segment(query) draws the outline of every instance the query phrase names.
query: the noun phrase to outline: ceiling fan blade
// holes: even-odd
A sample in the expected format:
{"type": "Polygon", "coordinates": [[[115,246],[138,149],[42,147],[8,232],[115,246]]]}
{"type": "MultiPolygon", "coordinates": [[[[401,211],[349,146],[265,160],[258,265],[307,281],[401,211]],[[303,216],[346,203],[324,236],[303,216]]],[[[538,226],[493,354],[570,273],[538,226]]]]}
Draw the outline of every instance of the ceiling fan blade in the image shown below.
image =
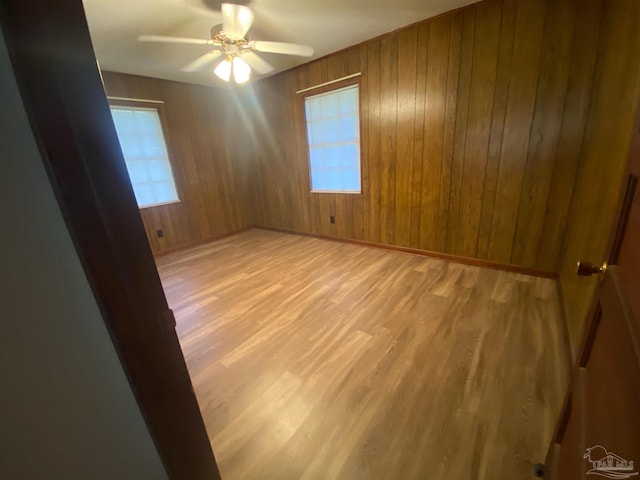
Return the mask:
{"type": "Polygon", "coordinates": [[[253,23],[254,15],[251,9],[245,6],[226,3],[221,4],[223,23],[223,32],[229,37],[239,39],[244,38],[253,23]]]}
{"type": "Polygon", "coordinates": [[[259,56],[255,53],[249,50],[247,50],[242,53],[242,57],[254,70],[260,74],[266,74],[272,72],[275,68],[272,66],[259,56]]]}
{"type": "Polygon", "coordinates": [[[292,55],[309,57],[313,55],[314,51],[312,47],[307,45],[267,41],[252,41],[250,44],[251,48],[255,49],[256,51],[263,52],[292,55]]]}
{"type": "Polygon", "coordinates": [[[224,53],[220,50],[213,50],[206,53],[184,67],[183,66],[182,71],[187,72],[194,72],[199,70],[211,63],[222,55],[224,53]]]}
{"type": "Polygon", "coordinates": [[[187,44],[202,45],[211,45],[213,44],[212,40],[180,37],[165,36],[159,35],[142,35],[138,37],[138,41],[146,42],[169,43],[187,44]]]}

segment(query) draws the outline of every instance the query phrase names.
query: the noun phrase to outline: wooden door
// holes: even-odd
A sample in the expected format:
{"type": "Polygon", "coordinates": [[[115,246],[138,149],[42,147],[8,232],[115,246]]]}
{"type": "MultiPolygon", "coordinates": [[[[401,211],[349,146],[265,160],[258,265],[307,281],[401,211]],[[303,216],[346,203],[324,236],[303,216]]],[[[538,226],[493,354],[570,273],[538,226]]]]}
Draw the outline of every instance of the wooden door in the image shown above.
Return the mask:
{"type": "Polygon", "coordinates": [[[578,275],[601,274],[602,278],[592,309],[577,364],[572,370],[570,390],[547,457],[547,473],[544,477],[566,480],[590,478],[639,478],[640,466],[640,235],[640,190],[637,185],[640,174],[640,131],[636,126],[629,155],[627,174],[622,194],[620,213],[616,228],[612,235],[612,246],[607,266],[596,267],[583,263],[578,270],[578,275]]]}

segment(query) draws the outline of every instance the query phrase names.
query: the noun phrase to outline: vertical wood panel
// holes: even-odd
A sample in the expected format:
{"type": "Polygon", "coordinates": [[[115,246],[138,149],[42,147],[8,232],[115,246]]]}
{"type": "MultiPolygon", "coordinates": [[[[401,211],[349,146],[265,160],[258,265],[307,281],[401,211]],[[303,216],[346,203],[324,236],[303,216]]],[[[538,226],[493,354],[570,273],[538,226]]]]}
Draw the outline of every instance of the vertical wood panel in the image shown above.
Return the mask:
{"type": "MultiPolygon", "coordinates": [[[[329,234],[329,221],[328,217],[330,213],[325,207],[328,201],[326,195],[316,194],[310,194],[311,201],[310,203],[312,224],[311,229],[312,233],[327,235],[329,234]]],[[[309,73],[308,78],[309,84],[305,84],[303,87],[307,87],[325,82],[322,75],[322,66],[321,62],[313,62],[308,67],[309,73]]],[[[306,163],[308,169],[308,154],[305,154],[303,158],[306,163]]],[[[299,98],[294,98],[293,101],[299,101],[299,98]]],[[[284,141],[291,141],[288,137],[284,141]]],[[[284,133],[286,130],[280,130],[284,133]]],[[[266,167],[270,169],[271,165],[266,167]]],[[[288,98],[286,97],[278,97],[281,98],[288,98]]]]}
{"type": "MultiPolygon", "coordinates": [[[[429,61],[428,53],[430,42],[429,33],[430,25],[426,22],[418,26],[416,61],[416,75],[414,115],[413,152],[411,179],[410,232],[409,245],[418,245],[420,238],[421,210],[421,202],[422,194],[421,190],[423,165],[423,153],[425,146],[425,117],[426,83],[429,61]]],[[[428,142],[433,143],[434,138],[430,138],[428,142]]]]}
{"type": "MultiPolygon", "coordinates": [[[[176,85],[162,84],[162,97],[168,110],[172,111],[173,126],[169,127],[168,135],[172,142],[177,140],[179,156],[173,160],[174,168],[183,168],[185,173],[187,182],[181,191],[185,197],[184,201],[192,213],[191,219],[192,225],[195,229],[192,235],[196,238],[209,238],[213,229],[212,225],[215,219],[209,217],[206,213],[204,194],[210,182],[217,179],[205,178],[201,185],[197,162],[196,142],[192,135],[195,127],[195,121],[192,109],[179,108],[178,106],[189,105],[188,100],[185,96],[183,85],[176,85]]],[[[143,209],[143,218],[145,217],[143,209]]],[[[207,149],[203,146],[203,150],[207,149]]]]}
{"type": "Polygon", "coordinates": [[[511,77],[511,67],[517,5],[517,0],[504,0],[502,4],[502,10],[499,45],[498,50],[498,67],[494,89],[494,98],[491,122],[491,127],[486,166],[484,177],[477,245],[477,258],[489,259],[489,245],[495,207],[496,192],[499,169],[508,94],[511,77]]]}
{"type": "MultiPolygon", "coordinates": [[[[302,177],[300,165],[296,163],[290,171],[291,180],[294,182],[297,188],[290,190],[290,197],[287,201],[288,205],[290,227],[292,229],[300,229],[304,223],[304,203],[300,201],[302,191],[299,186],[306,180],[302,177]]],[[[305,150],[300,147],[299,142],[292,141],[283,143],[284,157],[289,158],[294,157],[305,150]]],[[[304,113],[300,102],[292,102],[287,105],[285,114],[295,119],[296,115],[304,117],[304,113]]],[[[286,76],[283,88],[287,95],[290,95],[297,90],[297,76],[286,76]]],[[[293,133],[299,132],[307,126],[302,122],[296,122],[296,124],[291,126],[293,133]]],[[[301,136],[297,134],[292,137],[296,139],[301,136]]]]}
{"type": "Polygon", "coordinates": [[[453,153],[450,165],[450,190],[448,194],[448,203],[445,210],[440,213],[446,218],[446,228],[443,223],[438,226],[441,232],[444,226],[445,237],[445,244],[440,246],[445,252],[450,253],[457,251],[457,244],[463,234],[464,226],[461,221],[461,199],[464,163],[469,112],[469,108],[471,88],[471,75],[472,71],[475,37],[476,15],[477,9],[466,9],[453,19],[462,17],[462,33],[457,94],[457,101],[453,153]]]}
{"type": "Polygon", "coordinates": [[[559,141],[568,81],[576,8],[579,3],[575,0],[558,0],[547,4],[540,70],[538,77],[537,97],[534,118],[530,136],[529,149],[520,198],[512,261],[520,265],[531,266],[536,263],[537,248],[542,230],[559,141]]]}
{"type": "MultiPolygon", "coordinates": [[[[293,201],[298,202],[301,213],[300,223],[293,228],[303,231],[312,231],[314,223],[314,216],[317,210],[312,207],[317,205],[311,197],[309,193],[310,187],[310,178],[308,169],[304,168],[303,162],[297,162],[289,167],[294,168],[297,173],[297,185],[296,194],[293,201]]],[[[306,136],[307,129],[303,98],[297,98],[293,103],[295,108],[294,112],[295,118],[303,118],[305,121],[297,122],[294,127],[295,137],[292,141],[296,146],[294,158],[301,158],[308,159],[306,136]]],[[[298,70],[298,74],[291,76],[297,90],[304,88],[308,85],[311,80],[309,79],[310,72],[308,68],[303,68],[298,70]]]]}
{"type": "Polygon", "coordinates": [[[511,73],[497,186],[489,248],[489,258],[503,262],[511,262],[513,239],[517,220],[518,204],[523,178],[529,141],[529,134],[534,106],[544,18],[545,4],[544,0],[526,0],[518,3],[511,73]]]}
{"type": "Polygon", "coordinates": [[[381,204],[380,205],[381,189],[380,171],[381,157],[380,143],[381,111],[380,57],[380,41],[372,41],[367,46],[367,71],[368,113],[369,117],[368,122],[364,127],[368,129],[369,145],[368,143],[369,184],[364,187],[370,199],[369,211],[370,225],[369,239],[375,242],[381,242],[380,227],[379,229],[381,204]]]}
{"type": "Polygon", "coordinates": [[[462,255],[476,257],[484,182],[491,124],[496,75],[501,16],[501,5],[497,2],[489,2],[479,5],[476,23],[472,72],[464,157],[462,168],[461,186],[458,197],[459,207],[458,219],[452,219],[456,225],[453,251],[462,255]]]}
{"type": "Polygon", "coordinates": [[[421,171],[419,224],[419,234],[417,245],[421,248],[437,250],[437,230],[440,207],[440,197],[442,190],[440,183],[442,178],[441,170],[444,159],[445,112],[448,106],[450,112],[455,112],[449,100],[455,103],[457,88],[457,70],[452,81],[455,88],[451,88],[451,96],[448,95],[447,84],[449,69],[449,46],[451,31],[451,16],[446,16],[428,23],[428,43],[426,47],[427,64],[424,99],[424,112],[415,112],[423,117],[424,130],[422,133],[421,171]]]}
{"type": "Polygon", "coordinates": [[[380,242],[387,244],[395,244],[395,210],[394,206],[396,185],[396,154],[397,142],[396,133],[398,109],[398,35],[386,36],[381,40],[380,55],[381,87],[381,106],[380,151],[380,209],[379,214],[380,242]]]}
{"type": "MultiPolygon", "coordinates": [[[[304,218],[305,203],[302,200],[305,193],[307,180],[304,175],[304,170],[298,162],[291,171],[291,177],[297,187],[291,193],[291,197],[286,200],[290,213],[290,220],[292,229],[298,228],[305,223],[304,218]],[[302,185],[304,189],[300,188],[302,185]]],[[[305,153],[305,147],[298,142],[293,141],[291,142],[283,142],[284,158],[291,158],[305,153]]],[[[303,104],[301,102],[290,102],[285,113],[289,118],[304,118],[303,104]]],[[[297,90],[297,76],[287,76],[283,87],[287,95],[290,95],[297,90]]],[[[296,134],[293,139],[301,139],[307,124],[303,122],[296,122],[292,130],[296,134]]]]}
{"type": "Polygon", "coordinates": [[[415,124],[417,37],[418,29],[414,27],[403,31],[399,33],[398,64],[398,97],[396,134],[397,140],[397,147],[395,159],[396,171],[395,202],[395,244],[403,246],[410,246],[411,198],[412,193],[413,155],[414,139],[404,132],[413,132],[415,124]]]}
{"type": "Polygon", "coordinates": [[[590,101],[595,64],[600,31],[600,23],[603,4],[603,0],[594,0],[580,5],[577,12],[570,71],[559,143],[547,206],[545,220],[539,244],[536,264],[544,268],[557,268],[561,244],[572,197],[590,101]]]}
{"type": "Polygon", "coordinates": [[[434,246],[426,248],[444,252],[446,245],[448,213],[451,185],[451,165],[453,160],[458,98],[458,85],[460,65],[460,56],[462,36],[462,15],[458,14],[450,17],[448,49],[442,54],[447,55],[447,78],[444,115],[443,148],[439,161],[435,158],[432,166],[438,170],[427,171],[425,175],[433,177],[433,191],[432,195],[437,201],[435,222],[432,226],[432,238],[430,243],[434,246]]]}

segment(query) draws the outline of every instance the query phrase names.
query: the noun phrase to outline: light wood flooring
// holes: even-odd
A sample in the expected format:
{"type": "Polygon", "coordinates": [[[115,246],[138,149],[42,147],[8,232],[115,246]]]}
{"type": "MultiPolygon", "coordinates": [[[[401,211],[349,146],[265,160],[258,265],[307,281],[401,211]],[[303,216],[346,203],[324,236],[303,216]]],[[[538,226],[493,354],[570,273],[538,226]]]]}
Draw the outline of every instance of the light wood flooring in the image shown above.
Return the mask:
{"type": "Polygon", "coordinates": [[[157,260],[168,300],[176,315],[178,333],[223,479],[382,479],[515,480],[532,478],[532,463],[543,461],[565,390],[566,370],[555,281],[457,264],[431,258],[255,229],[216,242],[162,257],[157,260]]]}

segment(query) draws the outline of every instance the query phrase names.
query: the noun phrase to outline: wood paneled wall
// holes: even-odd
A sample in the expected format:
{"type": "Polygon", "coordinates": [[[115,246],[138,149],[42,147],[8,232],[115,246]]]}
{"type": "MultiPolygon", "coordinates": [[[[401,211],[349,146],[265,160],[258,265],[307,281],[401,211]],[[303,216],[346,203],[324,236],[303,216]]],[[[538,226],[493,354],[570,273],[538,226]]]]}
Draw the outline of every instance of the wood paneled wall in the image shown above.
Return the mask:
{"type": "Polygon", "coordinates": [[[378,38],[237,90],[221,90],[105,72],[105,83],[109,95],[164,100],[181,203],[141,210],[153,250],[157,251],[223,234],[255,223],[296,231],[411,247],[560,272],[572,346],[577,346],[596,283],[573,275],[578,259],[604,260],[615,213],[638,93],[640,46],[640,4],[635,0],[487,0],[378,38]],[[310,194],[303,103],[295,91],[361,71],[361,103],[362,195],[310,194]],[[154,233],[161,227],[166,235],[161,240],[154,233]]]}
{"type": "MultiPolygon", "coordinates": [[[[575,276],[577,260],[586,260],[598,263],[606,260],[616,218],[628,151],[639,98],[640,58],[640,3],[636,0],[605,0],[602,4],[600,29],[591,32],[591,37],[584,39],[597,46],[594,79],[585,137],[577,166],[577,174],[567,169],[566,176],[576,178],[570,213],[567,219],[565,241],[558,267],[566,306],[571,343],[574,353],[582,337],[584,322],[596,288],[598,279],[575,276]]],[[[595,9],[599,2],[588,1],[581,4],[581,8],[595,9]]]]}
{"type": "Polygon", "coordinates": [[[156,79],[109,72],[103,72],[105,86],[108,96],[164,101],[163,111],[167,122],[166,136],[168,140],[173,170],[181,202],[168,205],[140,209],[152,250],[156,252],[222,235],[254,224],[249,190],[250,166],[247,154],[242,150],[248,146],[243,141],[243,127],[238,115],[240,110],[235,107],[236,95],[233,91],[215,89],[156,79]],[[165,237],[159,238],[155,232],[162,229],[165,237]]]}
{"type": "Polygon", "coordinates": [[[261,121],[254,122],[253,139],[256,143],[255,214],[257,223],[286,229],[405,246],[508,263],[552,271],[557,269],[589,107],[602,9],[601,0],[487,0],[353,47],[260,82],[246,93],[244,108],[261,121]],[[312,194],[308,192],[308,172],[303,104],[296,90],[362,71],[361,95],[362,195],[312,194]],[[335,215],[336,224],[330,224],[329,215],[335,215]]]}

